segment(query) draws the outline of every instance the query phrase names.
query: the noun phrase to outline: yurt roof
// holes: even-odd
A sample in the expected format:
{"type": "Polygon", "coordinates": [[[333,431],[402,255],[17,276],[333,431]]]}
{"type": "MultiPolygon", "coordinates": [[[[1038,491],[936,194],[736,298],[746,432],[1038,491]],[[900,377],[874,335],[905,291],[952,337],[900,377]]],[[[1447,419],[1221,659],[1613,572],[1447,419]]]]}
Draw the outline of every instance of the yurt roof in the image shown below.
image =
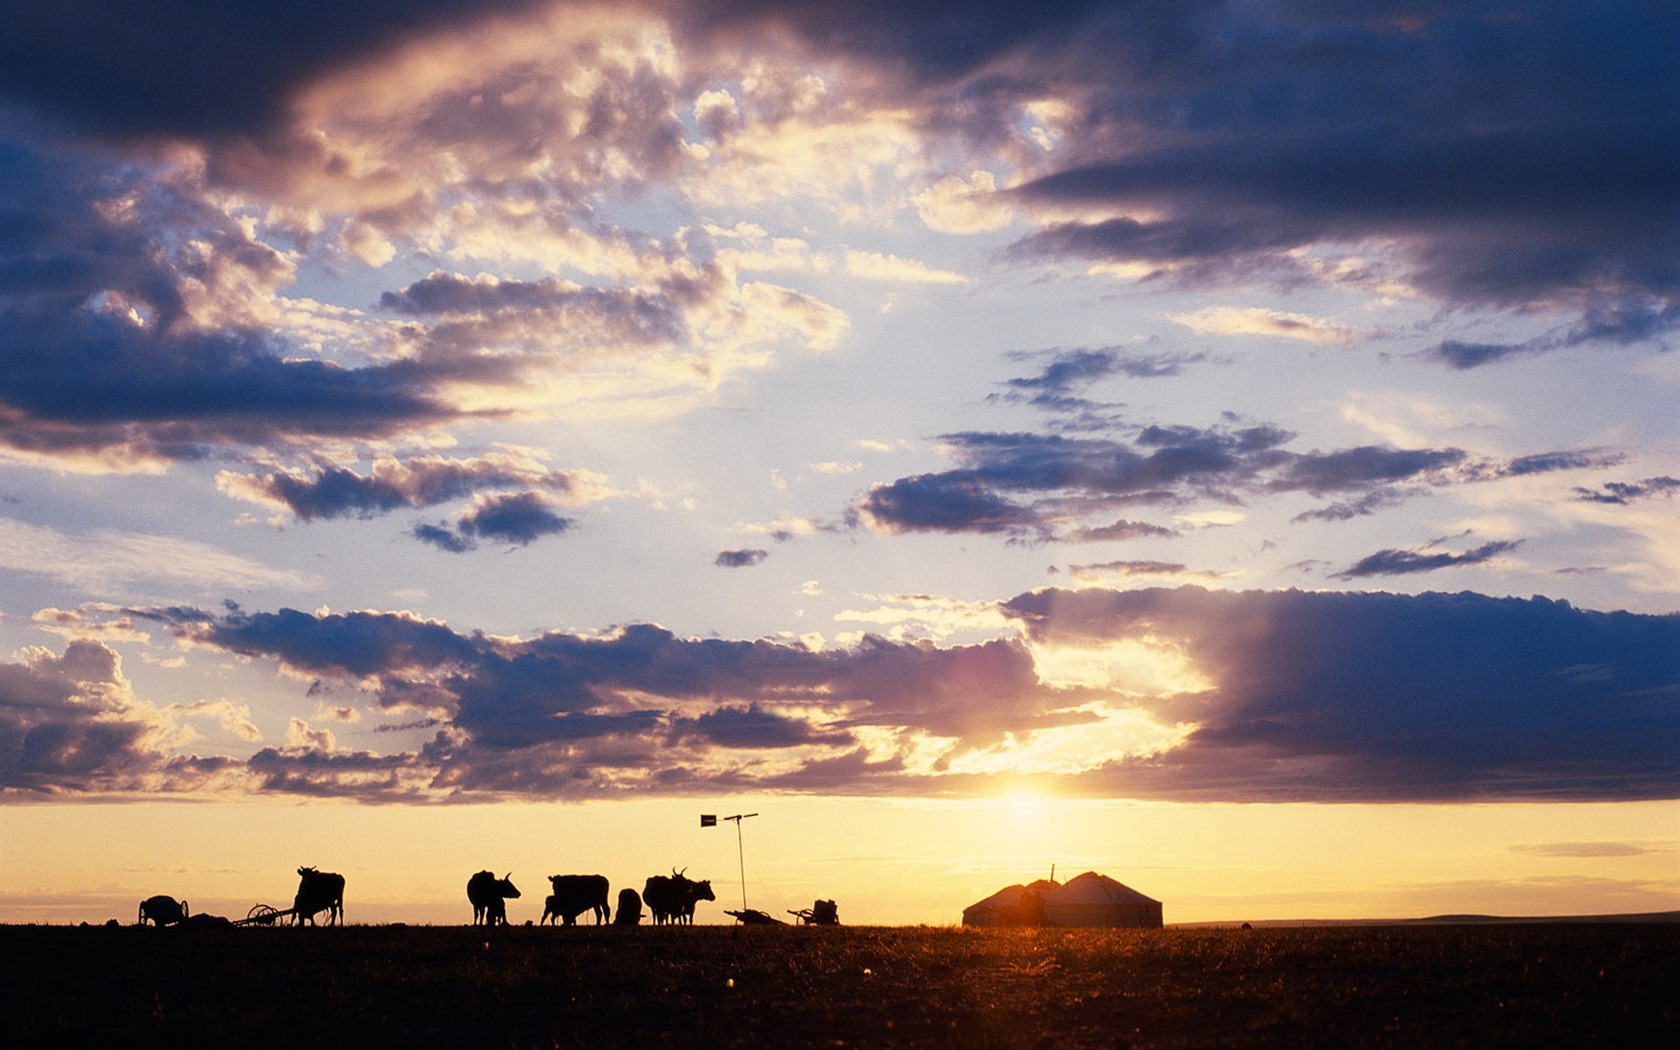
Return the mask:
{"type": "Polygon", "coordinates": [[[1070,880],[1053,893],[1046,894],[1046,904],[1059,906],[1085,904],[1111,904],[1120,903],[1157,905],[1161,903],[1113,879],[1095,872],[1087,872],[1070,880]]]}
{"type": "Polygon", "coordinates": [[[1017,908],[1029,893],[1036,893],[1047,899],[1052,892],[1060,888],[1060,884],[1047,880],[1039,880],[1027,885],[1016,884],[1004,888],[984,899],[969,906],[969,909],[986,908],[1017,908]]]}

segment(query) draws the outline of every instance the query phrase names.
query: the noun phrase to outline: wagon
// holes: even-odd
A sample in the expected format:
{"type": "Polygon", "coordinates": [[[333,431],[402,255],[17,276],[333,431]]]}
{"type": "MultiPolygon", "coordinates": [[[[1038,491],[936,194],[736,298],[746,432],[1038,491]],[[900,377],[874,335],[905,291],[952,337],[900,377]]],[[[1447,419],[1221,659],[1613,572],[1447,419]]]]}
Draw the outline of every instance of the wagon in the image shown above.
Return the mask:
{"type": "Polygon", "coordinates": [[[281,919],[296,915],[296,908],[280,910],[266,904],[259,903],[252,906],[245,919],[236,921],[232,924],[236,926],[256,925],[275,926],[281,919]]]}

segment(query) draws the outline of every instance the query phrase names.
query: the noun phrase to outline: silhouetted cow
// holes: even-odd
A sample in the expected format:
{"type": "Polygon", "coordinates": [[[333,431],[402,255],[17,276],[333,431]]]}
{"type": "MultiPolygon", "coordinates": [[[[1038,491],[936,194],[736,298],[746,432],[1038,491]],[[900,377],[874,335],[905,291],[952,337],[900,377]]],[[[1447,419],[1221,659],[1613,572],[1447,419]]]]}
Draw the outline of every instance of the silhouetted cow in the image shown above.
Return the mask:
{"type": "Polygon", "coordinates": [[[692,924],[697,903],[701,901],[715,901],[716,899],[710,880],[704,880],[694,881],[684,880],[686,882],[682,913],[677,921],[686,924],[692,924]]]}
{"type": "Polygon", "coordinates": [[[638,925],[642,917],[642,899],[633,888],[626,887],[620,890],[618,897],[617,910],[613,920],[615,925],[638,925]]]}
{"type": "Polygon", "coordinates": [[[553,875],[549,877],[553,892],[547,899],[541,922],[547,923],[556,918],[566,925],[575,925],[577,916],[586,910],[593,910],[597,926],[605,922],[610,916],[608,879],[600,875],[553,875]]]}
{"type": "Polygon", "coordinates": [[[293,904],[294,924],[314,924],[314,916],[323,910],[329,913],[328,925],[338,925],[342,922],[344,878],[341,874],[319,871],[313,867],[300,867],[297,871],[301,879],[293,904]]]}
{"type": "Polygon", "coordinates": [[[686,869],[678,873],[674,868],[671,876],[651,876],[644,885],[643,898],[649,909],[656,925],[671,923],[692,924],[696,901],[716,899],[709,880],[690,880],[686,878],[686,869]]]}
{"type": "Polygon", "coordinates": [[[180,923],[187,919],[190,914],[188,903],[184,900],[178,901],[166,895],[157,895],[140,902],[138,909],[138,923],[144,925],[149,921],[160,927],[180,923]]]}
{"type": "Polygon", "coordinates": [[[467,894],[474,910],[473,925],[485,924],[490,925],[507,924],[504,899],[522,897],[521,893],[511,882],[511,872],[505,877],[498,879],[488,869],[474,874],[467,883],[467,894]]]}

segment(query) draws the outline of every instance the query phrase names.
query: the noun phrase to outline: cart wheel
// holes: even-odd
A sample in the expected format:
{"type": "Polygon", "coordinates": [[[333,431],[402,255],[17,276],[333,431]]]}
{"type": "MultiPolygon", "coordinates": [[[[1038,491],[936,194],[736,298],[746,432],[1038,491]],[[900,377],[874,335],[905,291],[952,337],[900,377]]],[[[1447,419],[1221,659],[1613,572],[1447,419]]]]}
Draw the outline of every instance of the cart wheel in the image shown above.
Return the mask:
{"type": "Polygon", "coordinates": [[[273,925],[280,914],[278,910],[271,906],[259,903],[253,906],[248,913],[247,920],[263,925],[273,925]]]}

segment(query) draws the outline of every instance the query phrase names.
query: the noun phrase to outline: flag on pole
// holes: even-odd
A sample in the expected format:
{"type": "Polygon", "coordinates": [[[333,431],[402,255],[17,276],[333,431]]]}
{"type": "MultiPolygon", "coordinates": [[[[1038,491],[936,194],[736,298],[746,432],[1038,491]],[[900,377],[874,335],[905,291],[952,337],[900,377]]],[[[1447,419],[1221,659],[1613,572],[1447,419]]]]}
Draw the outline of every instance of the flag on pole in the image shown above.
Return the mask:
{"type": "Polygon", "coordinates": [[[705,827],[712,827],[717,825],[717,816],[714,814],[702,814],[700,817],[700,826],[705,827]]]}

